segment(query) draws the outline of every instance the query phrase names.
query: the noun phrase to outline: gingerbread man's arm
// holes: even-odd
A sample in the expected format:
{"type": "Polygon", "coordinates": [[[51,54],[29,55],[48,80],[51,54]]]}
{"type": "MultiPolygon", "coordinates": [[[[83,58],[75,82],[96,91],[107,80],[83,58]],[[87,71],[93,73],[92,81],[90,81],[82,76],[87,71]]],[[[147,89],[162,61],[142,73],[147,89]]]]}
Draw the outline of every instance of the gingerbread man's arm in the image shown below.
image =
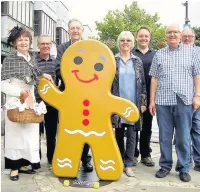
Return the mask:
{"type": "Polygon", "coordinates": [[[110,104],[110,109],[112,113],[112,114],[116,114],[120,116],[122,118],[129,122],[137,122],[139,119],[139,111],[135,104],[131,102],[128,100],[118,97],[111,95],[109,100],[110,104]]]}
{"type": "Polygon", "coordinates": [[[62,98],[63,92],[59,91],[59,89],[52,83],[48,80],[44,78],[41,78],[38,86],[38,92],[40,96],[44,101],[58,109],[62,104],[62,98]]]}

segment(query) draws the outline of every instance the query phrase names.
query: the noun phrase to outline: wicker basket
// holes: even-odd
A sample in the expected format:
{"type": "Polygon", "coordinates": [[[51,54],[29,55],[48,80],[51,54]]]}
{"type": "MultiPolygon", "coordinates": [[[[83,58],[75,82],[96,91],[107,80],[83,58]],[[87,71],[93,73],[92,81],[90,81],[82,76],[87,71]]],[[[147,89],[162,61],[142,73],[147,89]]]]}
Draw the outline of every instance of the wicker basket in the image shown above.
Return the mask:
{"type": "Polygon", "coordinates": [[[35,111],[31,109],[25,109],[25,110],[21,112],[20,113],[18,109],[11,109],[7,111],[7,115],[9,120],[13,122],[22,123],[39,123],[43,121],[44,119],[44,114],[40,115],[41,116],[36,115],[35,111]]]}

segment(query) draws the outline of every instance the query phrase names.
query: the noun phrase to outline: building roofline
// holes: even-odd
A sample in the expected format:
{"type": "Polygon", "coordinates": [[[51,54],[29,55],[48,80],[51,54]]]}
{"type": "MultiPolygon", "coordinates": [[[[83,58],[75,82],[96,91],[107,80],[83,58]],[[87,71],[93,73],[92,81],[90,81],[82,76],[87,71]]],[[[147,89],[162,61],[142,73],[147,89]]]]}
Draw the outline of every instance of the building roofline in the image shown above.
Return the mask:
{"type": "Polygon", "coordinates": [[[69,10],[65,4],[61,1],[60,1],[63,6],[69,11],[69,10]]]}

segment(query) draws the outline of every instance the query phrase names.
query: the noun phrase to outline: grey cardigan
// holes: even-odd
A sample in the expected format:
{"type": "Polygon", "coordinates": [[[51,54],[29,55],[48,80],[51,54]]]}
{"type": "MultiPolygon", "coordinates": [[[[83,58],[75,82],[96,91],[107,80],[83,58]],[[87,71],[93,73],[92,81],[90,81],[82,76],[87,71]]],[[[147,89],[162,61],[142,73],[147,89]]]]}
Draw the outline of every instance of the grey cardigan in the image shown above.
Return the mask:
{"type": "MultiPolygon", "coordinates": [[[[133,66],[135,70],[136,76],[136,91],[137,101],[136,106],[137,106],[140,113],[140,118],[138,122],[136,122],[135,127],[136,130],[141,130],[142,126],[142,122],[143,118],[141,111],[141,106],[147,106],[147,99],[146,86],[144,73],[143,64],[140,58],[135,56],[132,59],[132,60],[134,64],[133,66]]],[[[119,65],[120,59],[119,57],[115,57],[116,63],[116,74],[113,82],[112,89],[111,91],[113,95],[118,96],[119,96],[119,65]]],[[[112,124],[113,124],[115,128],[120,128],[121,126],[120,116],[115,115],[113,116],[112,117],[112,124]]]]}

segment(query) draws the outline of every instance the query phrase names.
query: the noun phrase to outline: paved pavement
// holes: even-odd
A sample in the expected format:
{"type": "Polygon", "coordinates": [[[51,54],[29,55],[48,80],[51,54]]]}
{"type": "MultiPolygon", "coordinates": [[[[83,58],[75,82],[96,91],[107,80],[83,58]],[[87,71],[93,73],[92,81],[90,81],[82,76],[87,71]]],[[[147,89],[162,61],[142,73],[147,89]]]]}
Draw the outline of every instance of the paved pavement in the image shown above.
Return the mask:
{"type": "MultiPolygon", "coordinates": [[[[180,180],[177,173],[173,169],[169,175],[165,178],[161,179],[155,178],[155,173],[159,168],[158,163],[160,154],[159,149],[159,144],[155,143],[151,144],[153,152],[152,153],[152,157],[156,164],[156,167],[147,167],[140,163],[134,168],[136,176],[133,178],[128,178],[123,174],[119,181],[113,182],[109,185],[103,186],[98,189],[78,188],[64,187],[58,178],[53,175],[53,174],[48,168],[46,157],[46,144],[44,139],[42,139],[42,149],[43,157],[41,163],[42,168],[34,175],[29,175],[21,174],[18,181],[14,182],[9,179],[9,174],[10,170],[4,170],[3,145],[3,141],[4,137],[1,137],[1,168],[2,172],[1,177],[1,191],[4,192],[60,192],[80,192],[84,191],[87,192],[91,191],[112,192],[200,192],[200,173],[193,170],[192,167],[191,172],[192,181],[188,183],[185,183],[180,180]]],[[[175,150],[173,150],[173,154],[174,162],[176,162],[175,150]]]]}

